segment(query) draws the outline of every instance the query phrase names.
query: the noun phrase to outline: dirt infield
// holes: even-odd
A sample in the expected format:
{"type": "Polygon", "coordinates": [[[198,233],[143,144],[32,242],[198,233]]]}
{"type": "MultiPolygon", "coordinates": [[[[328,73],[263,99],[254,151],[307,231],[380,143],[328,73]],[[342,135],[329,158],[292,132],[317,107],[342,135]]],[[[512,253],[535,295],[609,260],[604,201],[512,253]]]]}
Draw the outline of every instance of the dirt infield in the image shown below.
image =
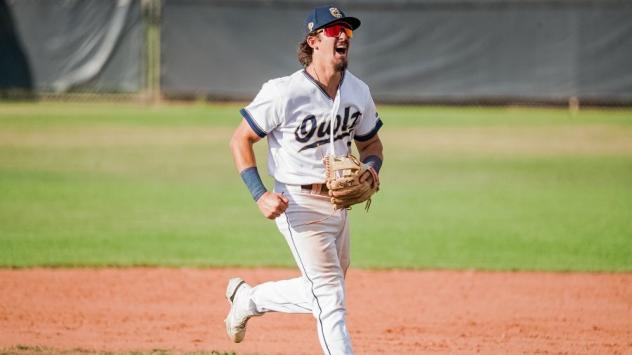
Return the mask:
{"type": "MultiPolygon", "coordinates": [[[[548,353],[632,354],[632,274],[526,273],[427,271],[364,271],[351,269],[348,275],[348,297],[349,326],[356,354],[482,353],[487,354],[548,353]]],[[[36,345],[61,352],[73,349],[124,352],[164,349],[178,353],[194,351],[246,354],[320,354],[314,323],[310,315],[268,314],[250,321],[246,341],[240,344],[231,344],[224,333],[223,319],[228,307],[223,295],[227,278],[238,274],[251,283],[296,276],[294,270],[268,269],[182,269],[137,268],[133,269],[50,269],[0,270],[0,349],[33,349],[36,345]]]]}

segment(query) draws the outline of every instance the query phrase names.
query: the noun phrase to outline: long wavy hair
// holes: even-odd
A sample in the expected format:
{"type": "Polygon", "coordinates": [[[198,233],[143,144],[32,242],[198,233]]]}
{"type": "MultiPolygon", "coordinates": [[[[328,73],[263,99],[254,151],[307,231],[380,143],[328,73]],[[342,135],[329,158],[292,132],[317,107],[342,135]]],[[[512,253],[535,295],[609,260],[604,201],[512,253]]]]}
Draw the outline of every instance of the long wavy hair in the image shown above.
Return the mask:
{"type": "Polygon", "coordinates": [[[298,60],[300,64],[304,67],[306,67],[310,65],[312,61],[313,49],[307,42],[308,37],[313,36],[313,35],[309,34],[303,41],[299,43],[297,53],[298,60]]]}

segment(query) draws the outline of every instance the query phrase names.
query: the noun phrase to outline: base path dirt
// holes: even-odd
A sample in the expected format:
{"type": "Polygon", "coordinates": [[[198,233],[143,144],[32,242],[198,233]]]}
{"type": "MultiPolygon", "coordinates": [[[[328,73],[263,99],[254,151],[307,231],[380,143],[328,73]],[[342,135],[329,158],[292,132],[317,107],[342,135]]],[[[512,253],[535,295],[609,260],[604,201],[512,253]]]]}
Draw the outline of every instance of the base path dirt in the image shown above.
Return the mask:
{"type": "MultiPolygon", "coordinates": [[[[479,353],[483,354],[556,353],[591,354],[632,354],[632,274],[539,273],[456,271],[367,271],[351,269],[348,275],[348,324],[356,354],[479,353]]],[[[225,334],[223,320],[229,307],[223,295],[227,279],[238,274],[252,284],[296,276],[297,271],[281,269],[200,269],[124,268],[120,269],[48,269],[0,270],[0,349],[32,349],[40,347],[57,352],[76,349],[120,352],[164,350],[180,353],[192,351],[246,354],[320,354],[315,321],[310,315],[268,314],[250,321],[245,342],[232,344],[225,334]]]]}

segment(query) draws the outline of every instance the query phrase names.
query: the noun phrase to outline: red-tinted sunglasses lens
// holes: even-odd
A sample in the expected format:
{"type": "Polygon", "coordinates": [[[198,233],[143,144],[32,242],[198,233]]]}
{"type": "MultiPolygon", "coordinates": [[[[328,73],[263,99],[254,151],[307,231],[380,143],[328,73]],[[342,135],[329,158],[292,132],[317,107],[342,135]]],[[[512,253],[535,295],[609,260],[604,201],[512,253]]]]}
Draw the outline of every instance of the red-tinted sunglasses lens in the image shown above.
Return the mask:
{"type": "Polygon", "coordinates": [[[343,25],[338,24],[327,27],[326,26],[323,30],[326,36],[331,37],[337,37],[341,34],[340,33],[344,31],[346,34],[348,38],[352,38],[353,32],[351,29],[343,25]]]}

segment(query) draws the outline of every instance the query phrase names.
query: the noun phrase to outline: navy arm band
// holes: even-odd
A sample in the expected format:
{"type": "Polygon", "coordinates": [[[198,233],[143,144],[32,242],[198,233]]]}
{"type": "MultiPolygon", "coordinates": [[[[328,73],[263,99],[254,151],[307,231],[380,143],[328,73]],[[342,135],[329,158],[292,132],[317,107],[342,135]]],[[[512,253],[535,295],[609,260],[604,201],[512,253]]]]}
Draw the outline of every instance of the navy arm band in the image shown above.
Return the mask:
{"type": "Polygon", "coordinates": [[[257,201],[267,190],[263,184],[263,183],[258,172],[257,167],[250,167],[243,170],[240,174],[241,177],[251,194],[254,200],[257,201]]]}
{"type": "Polygon", "coordinates": [[[380,170],[382,165],[382,159],[375,155],[372,155],[367,157],[363,160],[363,164],[364,163],[372,167],[373,167],[378,174],[380,170]]]}

